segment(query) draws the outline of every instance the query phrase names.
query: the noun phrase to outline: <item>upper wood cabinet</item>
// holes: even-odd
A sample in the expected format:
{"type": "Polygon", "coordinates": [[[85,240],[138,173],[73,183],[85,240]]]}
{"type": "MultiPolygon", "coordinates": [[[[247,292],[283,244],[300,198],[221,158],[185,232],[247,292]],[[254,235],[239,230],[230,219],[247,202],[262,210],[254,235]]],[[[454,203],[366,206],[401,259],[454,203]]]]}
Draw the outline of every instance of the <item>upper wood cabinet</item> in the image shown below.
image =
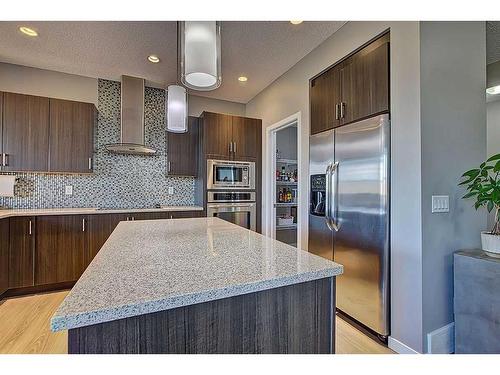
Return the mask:
{"type": "Polygon", "coordinates": [[[43,216],[37,217],[36,222],[37,229],[36,233],[35,258],[35,285],[51,284],[78,280],[88,264],[88,255],[87,216],[83,215],[67,215],[63,216],[43,216]]]}
{"type": "Polygon", "coordinates": [[[50,98],[50,107],[49,172],[75,172],[88,173],[92,171],[93,143],[93,139],[96,116],[96,110],[94,104],[50,98]]]}
{"type": "Polygon", "coordinates": [[[311,81],[310,95],[311,99],[311,134],[315,134],[336,127],[340,125],[340,109],[339,104],[341,100],[341,66],[336,66],[311,81]]]}
{"type": "Polygon", "coordinates": [[[49,129],[49,99],[41,97],[11,93],[3,93],[3,104],[1,141],[2,145],[2,159],[1,163],[3,171],[48,171],[49,129]]]}
{"type": "Polygon", "coordinates": [[[200,118],[203,143],[203,155],[207,158],[257,161],[260,157],[261,151],[261,143],[262,121],[257,119],[208,112],[204,112],[200,118]]]}
{"type": "Polygon", "coordinates": [[[389,110],[389,33],[379,38],[337,64],[325,72],[310,81],[310,123],[311,135],[342,125],[357,121],[389,110]]]}
{"type": "Polygon", "coordinates": [[[9,218],[5,219],[0,219],[0,295],[8,289],[9,279],[8,280],[9,272],[8,274],[9,266],[9,218]]]}
{"type": "Polygon", "coordinates": [[[34,285],[34,249],[35,243],[34,238],[36,229],[34,217],[9,217],[10,224],[9,227],[9,288],[27,287],[34,285]]]}
{"type": "Polygon", "coordinates": [[[261,144],[262,120],[250,118],[234,116],[232,118],[232,131],[233,147],[232,145],[233,156],[235,160],[247,160],[258,159],[261,152],[261,144]]]}
{"type": "Polygon", "coordinates": [[[177,176],[191,176],[196,177],[198,173],[198,160],[199,138],[199,119],[195,117],[188,117],[188,132],[184,133],[177,133],[167,132],[167,150],[168,160],[167,171],[168,175],[177,176]]]}
{"type": "Polygon", "coordinates": [[[0,169],[4,171],[60,172],[77,173],[87,173],[92,172],[93,137],[96,120],[96,110],[94,104],[63,100],[20,94],[2,92],[0,96],[0,169]]]}
{"type": "Polygon", "coordinates": [[[229,159],[231,156],[232,144],[231,146],[232,138],[232,116],[228,115],[208,112],[204,112],[200,120],[202,125],[204,154],[214,158],[229,159]]]}

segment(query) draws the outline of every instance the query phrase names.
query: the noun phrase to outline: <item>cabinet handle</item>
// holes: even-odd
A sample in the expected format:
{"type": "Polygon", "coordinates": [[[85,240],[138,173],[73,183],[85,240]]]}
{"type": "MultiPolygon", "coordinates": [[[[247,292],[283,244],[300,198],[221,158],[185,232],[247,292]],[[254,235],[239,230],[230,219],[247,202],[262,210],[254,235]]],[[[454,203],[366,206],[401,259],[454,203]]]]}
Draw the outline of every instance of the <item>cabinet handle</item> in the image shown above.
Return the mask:
{"type": "Polygon", "coordinates": [[[339,103],[335,104],[335,119],[338,120],[340,119],[339,114],[339,104],[337,104],[339,103]]]}
{"type": "Polygon", "coordinates": [[[170,219],[173,219],[173,215],[171,213],[170,215],[170,219]]]}
{"type": "Polygon", "coordinates": [[[340,104],[340,117],[342,120],[345,116],[345,104],[346,103],[342,102],[340,104]]]}
{"type": "Polygon", "coordinates": [[[233,152],[236,153],[236,142],[233,142],[233,152]]]}
{"type": "Polygon", "coordinates": [[[84,217],[82,220],[82,232],[85,232],[86,228],[86,221],[84,217]]]}
{"type": "Polygon", "coordinates": [[[168,173],[170,173],[171,169],[171,163],[169,160],[167,165],[168,173]]]}
{"type": "Polygon", "coordinates": [[[131,220],[132,221],[136,220],[135,219],[132,215],[131,220]]]}
{"type": "Polygon", "coordinates": [[[2,166],[6,167],[7,165],[8,167],[8,155],[7,153],[3,153],[2,156],[2,166]]]}
{"type": "Polygon", "coordinates": [[[92,158],[88,158],[88,169],[91,170],[92,170],[92,158]]]}
{"type": "Polygon", "coordinates": [[[229,153],[232,153],[233,149],[232,151],[232,142],[230,142],[229,145],[229,153]]]}
{"type": "Polygon", "coordinates": [[[32,220],[29,220],[29,234],[31,237],[32,233],[32,220]]]}

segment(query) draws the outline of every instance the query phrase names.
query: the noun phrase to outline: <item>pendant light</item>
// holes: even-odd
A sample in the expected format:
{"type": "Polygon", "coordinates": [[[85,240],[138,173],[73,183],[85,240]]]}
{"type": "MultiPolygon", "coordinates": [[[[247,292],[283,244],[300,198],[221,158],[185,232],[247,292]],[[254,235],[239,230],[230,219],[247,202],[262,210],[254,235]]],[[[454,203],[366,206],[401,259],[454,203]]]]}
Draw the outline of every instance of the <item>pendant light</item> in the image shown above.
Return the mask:
{"type": "MultiPolygon", "coordinates": [[[[167,131],[175,133],[184,133],[188,131],[188,101],[186,89],[183,86],[177,85],[168,85],[165,95],[166,93],[165,107],[167,127],[167,131]]],[[[179,42],[177,46],[179,52],[179,42]]],[[[177,78],[178,76],[178,70],[177,72],[177,78]]]]}
{"type": "Polygon", "coordinates": [[[221,84],[221,29],[220,22],[214,21],[182,21],[178,23],[178,34],[180,51],[179,56],[179,60],[182,84],[191,89],[202,91],[209,91],[218,88],[221,84]]]}

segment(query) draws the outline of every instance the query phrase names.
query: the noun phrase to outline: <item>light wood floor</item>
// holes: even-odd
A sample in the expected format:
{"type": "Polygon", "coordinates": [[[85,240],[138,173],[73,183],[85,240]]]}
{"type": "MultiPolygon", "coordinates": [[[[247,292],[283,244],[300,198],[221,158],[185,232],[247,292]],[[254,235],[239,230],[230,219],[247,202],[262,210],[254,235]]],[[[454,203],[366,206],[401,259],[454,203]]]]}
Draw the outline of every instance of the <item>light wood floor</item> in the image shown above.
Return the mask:
{"type": "MultiPolygon", "coordinates": [[[[67,353],[67,331],[52,333],[49,328],[49,320],[68,292],[67,291],[27,296],[8,299],[0,304],[0,353],[23,353],[27,354],[46,353],[56,354],[61,353],[67,353]]],[[[369,338],[338,317],[336,323],[336,353],[341,354],[382,354],[393,353],[392,351],[369,338]]]]}

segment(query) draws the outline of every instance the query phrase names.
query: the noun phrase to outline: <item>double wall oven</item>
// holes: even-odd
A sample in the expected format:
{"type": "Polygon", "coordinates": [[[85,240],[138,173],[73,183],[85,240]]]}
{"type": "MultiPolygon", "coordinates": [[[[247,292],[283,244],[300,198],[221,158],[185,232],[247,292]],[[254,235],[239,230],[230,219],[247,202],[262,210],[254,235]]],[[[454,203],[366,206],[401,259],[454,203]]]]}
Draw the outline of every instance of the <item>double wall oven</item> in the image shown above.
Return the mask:
{"type": "Polygon", "coordinates": [[[207,217],[218,217],[251,230],[256,230],[256,203],[255,180],[255,162],[238,161],[218,160],[209,159],[207,162],[207,217]]]}

